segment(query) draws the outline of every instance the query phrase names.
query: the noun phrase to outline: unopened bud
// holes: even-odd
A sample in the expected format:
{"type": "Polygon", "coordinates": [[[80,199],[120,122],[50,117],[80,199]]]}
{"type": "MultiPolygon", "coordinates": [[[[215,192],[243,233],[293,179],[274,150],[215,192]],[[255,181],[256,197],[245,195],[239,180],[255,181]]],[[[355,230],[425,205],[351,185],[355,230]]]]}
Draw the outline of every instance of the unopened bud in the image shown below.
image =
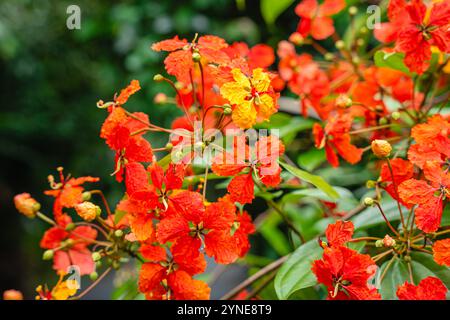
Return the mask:
{"type": "Polygon", "coordinates": [[[369,206],[373,206],[375,204],[375,200],[374,199],[370,197],[366,197],[365,199],[364,197],[364,205],[369,206]]]}
{"type": "Polygon", "coordinates": [[[119,238],[123,236],[123,234],[124,234],[122,230],[119,229],[115,231],[114,234],[115,236],[119,238]]]}
{"type": "Polygon", "coordinates": [[[377,240],[375,243],[375,246],[378,248],[380,248],[384,246],[383,241],[384,240],[379,239],[381,240],[377,240]]]}
{"type": "Polygon", "coordinates": [[[159,93],[155,95],[154,99],[154,103],[157,104],[164,104],[166,103],[168,99],[167,100],[167,95],[163,93],[159,93]]]}
{"type": "Polygon", "coordinates": [[[387,118],[383,117],[381,117],[378,122],[379,125],[386,125],[388,122],[387,118]]]}
{"type": "Polygon", "coordinates": [[[91,202],[87,201],[86,201],[79,204],[75,205],[75,209],[78,215],[82,218],[87,221],[91,221],[101,214],[101,208],[91,202]]]}
{"type": "Polygon", "coordinates": [[[345,42],[342,40],[338,40],[337,42],[336,40],[335,47],[338,49],[343,49],[345,46],[345,42]]]}
{"type": "Polygon", "coordinates": [[[361,47],[362,46],[365,44],[365,40],[360,38],[356,40],[356,42],[357,46],[361,47]]]}
{"type": "Polygon", "coordinates": [[[334,60],[335,57],[333,53],[329,52],[327,52],[324,56],[324,58],[325,60],[330,61],[334,60]]]}
{"type": "Polygon", "coordinates": [[[297,32],[295,32],[290,35],[288,40],[292,43],[298,46],[304,44],[304,40],[305,40],[303,36],[299,33],[297,32]]]}
{"type": "Polygon", "coordinates": [[[367,34],[368,33],[368,29],[366,27],[362,27],[360,30],[360,33],[363,34],[367,34]]]}
{"type": "Polygon", "coordinates": [[[16,195],[14,198],[14,203],[17,210],[22,214],[28,217],[29,218],[33,218],[37,215],[35,214],[40,210],[41,206],[35,199],[31,197],[29,193],[21,193],[23,194],[16,195]]]}
{"type": "Polygon", "coordinates": [[[12,289],[4,291],[3,296],[3,300],[23,300],[23,295],[20,291],[12,289]]]}
{"type": "Polygon", "coordinates": [[[385,158],[389,156],[392,150],[392,145],[391,147],[390,143],[385,140],[374,140],[373,142],[372,140],[371,147],[373,152],[377,157],[381,158],[385,158]]]}
{"type": "Polygon", "coordinates": [[[43,254],[42,259],[45,260],[50,260],[52,259],[54,255],[54,251],[52,250],[46,250],[43,254]]]}
{"type": "Polygon", "coordinates": [[[411,262],[412,260],[410,256],[409,255],[405,255],[407,256],[404,256],[404,261],[407,262],[411,262]]]}
{"type": "Polygon", "coordinates": [[[224,112],[223,110],[224,115],[230,115],[232,113],[232,109],[229,107],[224,108],[224,112]]]}
{"type": "Polygon", "coordinates": [[[101,260],[102,257],[100,253],[98,252],[93,252],[92,255],[92,259],[95,263],[96,262],[100,260],[101,260]]]}
{"type": "Polygon", "coordinates": [[[92,195],[91,196],[91,192],[87,191],[86,191],[82,193],[82,200],[84,201],[88,201],[90,200],[92,195]]]}
{"type": "Polygon", "coordinates": [[[356,15],[358,11],[358,8],[354,6],[350,6],[352,7],[349,7],[348,12],[350,15],[356,15]]]}
{"type": "Polygon", "coordinates": [[[340,94],[336,99],[335,103],[338,108],[347,108],[351,106],[353,102],[351,98],[350,98],[345,94],[340,94]]]}
{"type": "Polygon", "coordinates": [[[376,181],[370,180],[369,179],[366,183],[366,188],[371,189],[371,188],[375,188],[376,184],[376,181]]]}
{"type": "Polygon", "coordinates": [[[94,271],[95,272],[93,272],[89,274],[89,278],[93,281],[97,280],[98,278],[98,273],[94,271]]]}
{"type": "Polygon", "coordinates": [[[192,58],[194,62],[199,62],[201,60],[201,56],[198,52],[194,52],[192,55],[192,58]]]}
{"type": "Polygon", "coordinates": [[[393,120],[397,120],[400,119],[400,112],[396,111],[394,111],[393,113],[392,111],[391,117],[393,120]]]}
{"type": "Polygon", "coordinates": [[[70,231],[74,230],[76,226],[75,224],[71,222],[72,223],[67,224],[67,226],[65,228],[66,231],[70,231]]]}
{"type": "Polygon", "coordinates": [[[357,56],[353,56],[352,58],[352,62],[355,64],[359,64],[361,61],[361,59],[357,56]]]}
{"type": "Polygon", "coordinates": [[[169,142],[165,145],[165,147],[168,151],[172,150],[173,146],[173,144],[169,142]]]}
{"type": "Polygon", "coordinates": [[[153,78],[153,80],[157,82],[161,82],[164,81],[164,77],[160,74],[156,74],[153,78]]]}
{"type": "Polygon", "coordinates": [[[385,235],[385,236],[382,241],[383,241],[383,245],[386,247],[391,247],[395,246],[396,242],[393,238],[388,235],[385,235]]]}

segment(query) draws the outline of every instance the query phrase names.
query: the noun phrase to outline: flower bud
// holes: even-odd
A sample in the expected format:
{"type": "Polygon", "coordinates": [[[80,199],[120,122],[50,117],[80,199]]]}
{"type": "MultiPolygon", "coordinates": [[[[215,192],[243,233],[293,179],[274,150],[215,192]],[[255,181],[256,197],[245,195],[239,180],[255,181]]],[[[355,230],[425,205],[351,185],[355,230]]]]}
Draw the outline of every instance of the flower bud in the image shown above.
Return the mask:
{"type": "Polygon", "coordinates": [[[173,144],[169,142],[165,145],[165,147],[168,151],[172,150],[173,146],[173,144]]]}
{"type": "Polygon", "coordinates": [[[336,99],[335,103],[338,108],[347,108],[351,106],[353,102],[346,94],[340,94],[336,99]]]}
{"type": "Polygon", "coordinates": [[[361,47],[365,44],[365,40],[360,38],[356,40],[356,42],[357,46],[361,47]]]}
{"type": "Polygon", "coordinates": [[[98,273],[94,271],[95,272],[90,273],[89,276],[92,281],[96,281],[98,278],[98,273]]]}
{"type": "Polygon", "coordinates": [[[372,180],[368,180],[366,183],[366,188],[371,189],[371,188],[375,188],[376,185],[376,181],[372,180]]]}
{"type": "Polygon", "coordinates": [[[395,246],[396,242],[393,238],[388,235],[385,235],[385,236],[382,241],[384,246],[387,247],[391,247],[395,246]]]}
{"type": "Polygon", "coordinates": [[[388,119],[387,121],[386,117],[381,117],[378,122],[379,125],[385,125],[388,123],[388,119]]]}
{"type": "Polygon", "coordinates": [[[198,52],[194,52],[192,55],[192,58],[194,62],[199,62],[201,60],[201,56],[198,52]]]}
{"type": "Polygon", "coordinates": [[[383,240],[378,240],[375,242],[375,246],[378,248],[380,248],[384,246],[383,240]]]}
{"type": "Polygon", "coordinates": [[[357,64],[361,63],[361,59],[357,56],[353,56],[352,58],[352,62],[355,64],[357,64]]]}
{"type": "Polygon", "coordinates": [[[115,230],[114,235],[119,238],[123,236],[123,234],[124,234],[122,230],[118,229],[119,230],[115,230]]]}
{"type": "Polygon", "coordinates": [[[411,256],[407,255],[405,256],[404,257],[404,261],[407,262],[411,262],[412,261],[411,256]]]}
{"type": "Polygon", "coordinates": [[[155,95],[154,100],[155,104],[164,104],[166,103],[168,99],[167,100],[167,95],[163,93],[159,93],[155,95]]]}
{"type": "Polygon", "coordinates": [[[87,191],[86,191],[82,193],[82,200],[84,201],[88,201],[90,200],[92,195],[91,196],[91,192],[87,191]]]}
{"type": "Polygon", "coordinates": [[[369,206],[373,206],[375,204],[375,200],[374,199],[370,197],[366,197],[365,199],[364,197],[364,205],[369,206]]]}
{"type": "Polygon", "coordinates": [[[91,202],[86,201],[79,204],[75,205],[75,209],[78,215],[82,218],[87,221],[91,221],[95,219],[96,217],[100,215],[101,211],[101,208],[91,202]]]}
{"type": "Polygon", "coordinates": [[[52,259],[54,255],[54,251],[52,250],[46,250],[43,254],[42,259],[45,260],[50,260],[52,259]]]}
{"type": "Polygon", "coordinates": [[[329,52],[327,52],[324,56],[324,58],[325,60],[330,61],[334,60],[335,57],[333,53],[329,52]]]}
{"type": "Polygon", "coordinates": [[[92,255],[92,259],[95,263],[96,262],[100,260],[101,260],[102,257],[100,253],[98,252],[93,252],[92,255]]]}
{"type": "Polygon", "coordinates": [[[373,152],[377,157],[381,158],[385,158],[389,156],[392,150],[392,145],[391,147],[390,143],[385,140],[374,140],[373,142],[372,140],[371,147],[373,152]]]}
{"type": "Polygon", "coordinates": [[[342,40],[338,40],[337,42],[336,40],[335,47],[338,49],[344,49],[345,45],[345,42],[342,40]]]}
{"type": "Polygon", "coordinates": [[[303,44],[304,44],[304,38],[300,33],[296,32],[295,32],[290,35],[288,40],[295,45],[299,46],[303,44]]]}
{"type": "Polygon", "coordinates": [[[41,206],[38,202],[27,193],[21,193],[23,194],[16,195],[14,198],[14,203],[17,210],[22,214],[30,218],[34,218],[37,212],[40,210],[41,206]]]}
{"type": "Polygon", "coordinates": [[[224,112],[223,110],[224,115],[230,115],[232,113],[232,109],[229,107],[224,108],[224,112]]]}
{"type": "Polygon", "coordinates": [[[156,74],[153,78],[153,80],[157,82],[161,82],[164,81],[164,77],[160,74],[156,74]]]}
{"type": "Polygon", "coordinates": [[[394,111],[393,113],[392,111],[391,117],[393,120],[397,120],[400,119],[400,115],[401,116],[399,112],[398,111],[394,111]]]}
{"type": "Polygon", "coordinates": [[[351,15],[356,15],[358,11],[358,8],[355,6],[351,6],[350,8],[349,6],[348,13],[351,15]]]}
{"type": "Polygon", "coordinates": [[[3,296],[3,300],[23,300],[23,295],[20,291],[12,289],[4,291],[3,296]]]}
{"type": "Polygon", "coordinates": [[[67,226],[65,228],[66,231],[70,231],[74,230],[76,226],[75,224],[71,222],[72,223],[67,224],[67,226]]]}

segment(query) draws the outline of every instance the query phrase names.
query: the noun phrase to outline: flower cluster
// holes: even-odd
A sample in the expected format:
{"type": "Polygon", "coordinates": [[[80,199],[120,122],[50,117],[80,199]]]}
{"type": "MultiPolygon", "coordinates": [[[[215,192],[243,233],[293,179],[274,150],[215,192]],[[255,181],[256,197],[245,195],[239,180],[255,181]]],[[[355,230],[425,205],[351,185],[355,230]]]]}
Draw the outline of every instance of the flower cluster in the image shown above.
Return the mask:
{"type": "MultiPolygon", "coordinates": [[[[114,154],[111,172],[126,191],[112,210],[102,191],[85,189],[87,184],[100,181],[94,177],[73,178],[58,167],[59,180],[49,175],[50,189],[44,193],[54,198],[52,217],[41,212],[41,205],[26,192],[13,198],[18,211],[30,218],[38,217],[51,225],[41,240],[45,260],[53,260],[53,267],[61,278],[52,290],[40,285],[37,290],[39,299],[79,299],[92,288],[77,294],[79,288],[68,275],[75,265],[79,276],[88,275],[96,285],[111,269],[118,269],[132,257],[139,267],[138,290],[148,299],[210,299],[209,283],[199,279],[209,264],[230,264],[244,258],[250,249],[249,236],[257,232],[252,220],[256,215],[249,206],[258,196],[266,202],[267,211],[257,217],[263,222],[273,213],[279,214],[295,254],[279,258],[225,296],[252,299],[275,278],[275,291],[282,300],[294,292],[284,293],[285,288],[300,287],[283,281],[316,281],[313,289],[330,299],[446,299],[450,270],[450,234],[447,203],[450,196],[450,117],[444,112],[449,103],[450,3],[446,1],[391,0],[388,6],[388,21],[375,26],[374,37],[381,43],[372,46],[368,27],[354,27],[358,8],[351,6],[347,12],[351,37],[340,38],[332,16],[345,11],[345,0],[303,0],[294,8],[301,21],[288,40],[279,41],[276,52],[264,43],[251,47],[239,42],[230,44],[218,36],[204,35],[187,40],[177,36],[152,44],[152,50],[165,53],[164,66],[168,75],[157,74],[152,79],[173,89],[173,97],[159,92],[155,97],[155,104],[174,104],[182,116],[174,118],[169,129],[159,125],[145,113],[128,111],[127,101],[142,89],[138,80],[133,80],[110,101],[98,101],[97,107],[107,114],[99,135],[114,154]],[[347,190],[340,186],[341,192],[362,198],[359,205],[343,197],[321,177],[299,169],[291,158],[302,143],[292,143],[298,130],[291,125],[289,134],[279,135],[270,121],[281,112],[297,113],[299,117],[312,119],[307,136],[314,155],[323,156],[323,161],[314,159],[314,168],[328,164],[336,170],[356,168],[374,180],[347,190]],[[163,147],[155,148],[149,141],[153,132],[166,135],[163,147]],[[294,275],[286,269],[311,258],[303,274],[294,275]],[[222,179],[226,184],[222,193],[211,190],[211,179],[222,179]],[[310,221],[304,206],[323,212],[319,221],[310,221]],[[310,45],[319,55],[313,55],[302,49],[310,45]],[[259,286],[250,291],[245,290],[256,282],[259,286]],[[329,48],[326,41],[333,42],[335,51],[329,48]],[[96,271],[107,266],[100,277],[96,271]],[[286,258],[290,261],[278,270],[286,258]],[[277,60],[277,70],[270,69],[277,60]]],[[[17,297],[13,290],[4,296],[17,297]]]]}

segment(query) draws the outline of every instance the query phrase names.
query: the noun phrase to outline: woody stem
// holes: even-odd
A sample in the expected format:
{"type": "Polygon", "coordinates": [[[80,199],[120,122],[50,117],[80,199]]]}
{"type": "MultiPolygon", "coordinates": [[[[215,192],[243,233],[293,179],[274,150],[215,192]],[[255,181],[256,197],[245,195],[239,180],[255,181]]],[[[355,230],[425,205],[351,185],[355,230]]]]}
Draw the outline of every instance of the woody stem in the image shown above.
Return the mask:
{"type": "Polygon", "coordinates": [[[387,218],[382,208],[378,202],[375,202],[375,204],[379,210],[382,215],[383,218],[388,226],[394,234],[398,237],[400,237],[400,235],[396,229],[394,228],[393,227],[387,218]]]}
{"type": "Polygon", "coordinates": [[[112,268],[110,267],[104,271],[102,275],[87,288],[81,293],[77,296],[70,299],[71,300],[76,300],[80,299],[92,290],[111,270],[112,268]]]}
{"type": "Polygon", "coordinates": [[[252,284],[265,275],[275,270],[276,270],[288,259],[289,255],[286,255],[266,266],[232,289],[221,298],[221,300],[227,300],[231,299],[247,287],[252,284]]]}

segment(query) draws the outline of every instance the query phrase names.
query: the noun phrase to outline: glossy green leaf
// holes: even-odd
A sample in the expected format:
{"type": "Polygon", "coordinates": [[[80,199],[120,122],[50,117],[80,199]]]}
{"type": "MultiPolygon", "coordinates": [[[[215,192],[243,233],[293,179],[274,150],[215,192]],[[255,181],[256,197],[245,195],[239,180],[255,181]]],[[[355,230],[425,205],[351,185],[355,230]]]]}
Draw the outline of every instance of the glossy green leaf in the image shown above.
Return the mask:
{"type": "Polygon", "coordinates": [[[317,239],[313,239],[296,249],[282,266],[278,272],[275,279],[275,289],[278,297],[283,300],[287,299],[294,293],[299,290],[312,286],[316,284],[316,278],[311,269],[311,265],[313,261],[322,258],[323,249],[317,244],[317,239]]]}
{"type": "Polygon", "coordinates": [[[303,153],[302,153],[298,156],[297,161],[298,165],[308,171],[312,171],[318,167],[323,163],[326,161],[326,157],[324,149],[319,149],[313,148],[303,153]]]}
{"type": "Polygon", "coordinates": [[[339,195],[334,188],[327,183],[322,177],[311,174],[305,171],[287,164],[280,162],[280,165],[292,174],[302,180],[312,184],[321,190],[329,196],[334,199],[338,199],[339,195]]]}
{"type": "Polygon", "coordinates": [[[376,284],[379,284],[379,291],[383,299],[391,300],[396,299],[396,293],[398,286],[409,280],[409,274],[407,265],[404,261],[397,257],[393,257],[393,261],[389,260],[384,263],[378,271],[376,279],[376,284]],[[382,280],[380,276],[384,274],[383,278],[382,280]],[[387,271],[384,270],[388,267],[387,271]]]}
{"type": "Polygon", "coordinates": [[[375,53],[374,57],[375,65],[378,67],[385,67],[401,71],[409,75],[411,75],[411,73],[404,63],[404,53],[394,52],[390,52],[388,53],[381,50],[380,50],[375,53]]]}

